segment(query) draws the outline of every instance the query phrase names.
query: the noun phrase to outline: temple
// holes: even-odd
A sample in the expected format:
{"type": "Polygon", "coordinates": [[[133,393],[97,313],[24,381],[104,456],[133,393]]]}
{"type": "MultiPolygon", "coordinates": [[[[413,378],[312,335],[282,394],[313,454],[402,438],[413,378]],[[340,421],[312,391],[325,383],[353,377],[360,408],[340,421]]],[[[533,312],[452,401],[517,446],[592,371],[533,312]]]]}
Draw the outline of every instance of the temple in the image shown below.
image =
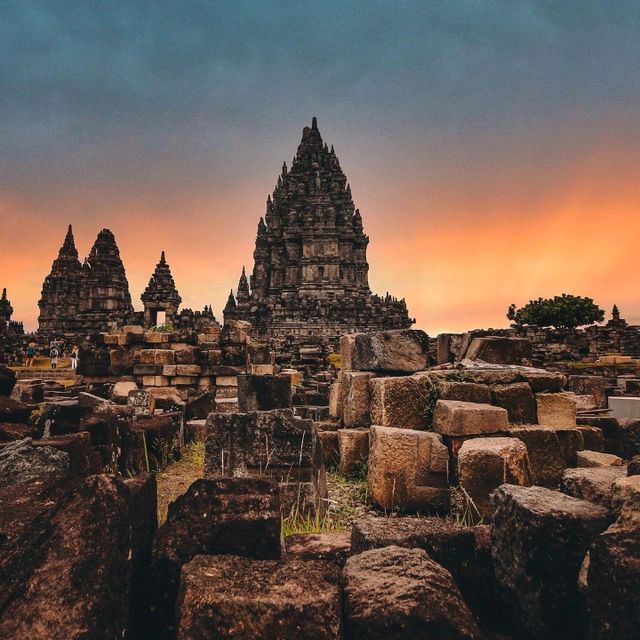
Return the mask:
{"type": "Polygon", "coordinates": [[[141,297],[144,307],[144,321],[147,328],[168,323],[175,324],[176,313],[182,300],[178,292],[169,266],[166,260],[164,251],[162,251],[161,256],[147,287],[141,297]]]}
{"type": "Polygon", "coordinates": [[[225,319],[242,319],[252,323],[255,334],[281,338],[291,335],[306,336],[336,336],[353,331],[406,328],[412,325],[405,302],[388,295],[382,297],[372,294],[368,280],[369,267],[366,254],[369,238],[364,232],[361,214],[354,206],[350,188],[333,148],[324,143],[317,126],[317,121],[314,117],[311,127],[304,128],[301,142],[289,170],[284,163],[273,194],[267,198],[265,217],[259,220],[254,255],[254,265],[249,284],[243,267],[235,299],[231,294],[224,312],[225,319]]]}

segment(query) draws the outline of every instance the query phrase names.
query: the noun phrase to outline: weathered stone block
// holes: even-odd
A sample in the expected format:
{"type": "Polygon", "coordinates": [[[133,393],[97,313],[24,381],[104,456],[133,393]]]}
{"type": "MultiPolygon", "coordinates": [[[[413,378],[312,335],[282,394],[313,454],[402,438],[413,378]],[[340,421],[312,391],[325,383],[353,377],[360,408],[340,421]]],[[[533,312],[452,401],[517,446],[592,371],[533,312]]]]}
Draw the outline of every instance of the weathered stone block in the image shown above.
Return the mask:
{"type": "Polygon", "coordinates": [[[512,425],[506,435],[518,438],[524,442],[527,448],[533,484],[551,488],[557,488],[562,478],[565,468],[565,460],[557,434],[553,429],[537,425],[512,425]]]}
{"type": "Polygon", "coordinates": [[[326,561],[343,567],[350,554],[351,548],[351,534],[347,532],[337,533],[333,532],[321,534],[296,534],[285,537],[286,558],[290,560],[307,561],[326,561]]]}
{"type": "Polygon", "coordinates": [[[586,637],[585,621],[578,592],[578,575],[584,557],[594,539],[608,526],[608,514],[604,508],[586,501],[576,499],[542,487],[522,487],[508,484],[502,486],[494,493],[493,500],[495,506],[492,551],[497,578],[515,606],[526,633],[532,637],[553,639],[586,637]]]}
{"type": "Polygon", "coordinates": [[[371,393],[369,385],[369,381],[376,376],[374,373],[353,371],[346,371],[341,373],[340,384],[342,395],[341,403],[344,426],[348,428],[368,427],[371,423],[371,393]]]}
{"type": "Polygon", "coordinates": [[[473,639],[481,637],[481,633],[458,588],[449,572],[433,560],[421,549],[407,549],[395,546],[365,551],[348,559],[343,572],[345,602],[344,607],[346,637],[355,639],[364,638],[375,640],[404,640],[408,638],[428,638],[473,639]]]}
{"type": "Polygon", "coordinates": [[[393,510],[397,508],[413,511],[447,511],[449,501],[448,470],[448,451],[436,434],[429,432],[373,426],[370,430],[370,446],[368,472],[368,485],[372,500],[384,509],[393,510]]]}
{"type": "Polygon", "coordinates": [[[491,364],[530,365],[532,358],[532,348],[531,341],[527,338],[523,338],[492,336],[473,338],[466,354],[466,358],[473,360],[481,360],[491,364]]]}
{"type": "Polygon", "coordinates": [[[473,503],[469,506],[478,516],[490,519],[493,515],[493,506],[490,499],[491,493],[501,485],[506,483],[530,487],[532,481],[526,445],[519,438],[499,437],[468,439],[459,450],[457,475],[460,486],[473,503]]]}
{"type": "Polygon", "coordinates": [[[169,385],[169,380],[166,376],[162,375],[155,375],[151,376],[143,376],[142,379],[143,386],[148,387],[160,387],[169,385]]]}
{"type": "Polygon", "coordinates": [[[342,400],[342,386],[340,381],[331,384],[329,392],[329,415],[334,418],[338,419],[342,418],[343,409],[342,400]]]}
{"type": "Polygon", "coordinates": [[[178,604],[178,640],[207,640],[213,637],[223,639],[255,638],[272,639],[296,638],[302,640],[341,640],[341,592],[339,582],[339,568],[330,562],[289,560],[282,561],[252,560],[236,556],[215,557],[199,555],[183,567],[178,604]]]}
{"type": "Polygon", "coordinates": [[[565,467],[577,467],[577,452],[584,449],[584,438],[582,432],[576,428],[556,428],[555,431],[561,447],[565,461],[565,467]]]}
{"type": "Polygon", "coordinates": [[[325,469],[334,469],[338,468],[340,461],[340,456],[338,436],[338,431],[326,431],[318,430],[318,437],[322,445],[323,457],[325,469]]]}
{"type": "Polygon", "coordinates": [[[438,380],[435,384],[439,399],[446,400],[453,400],[476,403],[491,404],[492,398],[490,387],[486,384],[467,382],[461,382],[442,380],[438,380]]]}
{"type": "Polygon", "coordinates": [[[351,359],[351,368],[358,371],[393,372],[412,373],[426,369],[429,365],[428,354],[429,347],[427,334],[420,330],[407,329],[390,331],[355,334],[351,359]]]}
{"type": "Polygon", "coordinates": [[[494,385],[491,387],[492,395],[492,404],[506,409],[508,413],[508,418],[510,423],[521,424],[530,424],[534,423],[536,414],[534,398],[529,384],[525,382],[520,382],[507,385],[494,385]]]}
{"type": "Polygon", "coordinates": [[[250,411],[284,409],[291,407],[292,390],[291,385],[291,379],[287,376],[267,375],[261,376],[249,374],[237,376],[238,388],[238,406],[240,411],[245,413],[250,411]]]}
{"type": "Polygon", "coordinates": [[[347,334],[340,337],[341,371],[347,371],[352,369],[352,356],[355,342],[356,334],[347,334]]]}
{"type": "MultiPolygon", "coordinates": [[[[371,395],[370,402],[371,423],[381,426],[408,429],[425,429],[428,425],[428,416],[434,391],[431,381],[427,375],[374,378],[369,381],[369,387],[371,395]]],[[[343,410],[347,410],[346,405],[343,410]]]]}
{"type": "Polygon", "coordinates": [[[471,403],[458,401],[438,400],[434,411],[433,426],[437,433],[454,436],[459,435],[492,434],[508,429],[508,415],[506,409],[478,403],[471,403]]]}
{"type": "Polygon", "coordinates": [[[562,429],[576,427],[577,403],[574,394],[567,392],[559,393],[536,393],[537,417],[538,423],[545,426],[562,429]]]}
{"type": "Polygon", "coordinates": [[[577,452],[577,467],[598,467],[623,466],[623,460],[619,457],[614,455],[595,451],[590,451],[585,449],[577,452]]]}
{"type": "Polygon", "coordinates": [[[178,364],[176,367],[176,376],[199,376],[201,372],[200,366],[193,364],[178,364]]]}
{"type": "Polygon", "coordinates": [[[176,376],[177,372],[177,366],[175,365],[163,365],[162,374],[164,376],[168,377],[172,377],[176,376]]]}
{"type": "Polygon", "coordinates": [[[602,429],[592,426],[578,424],[577,428],[582,434],[584,443],[584,447],[586,450],[604,452],[605,442],[604,435],[602,429]]]}
{"type": "Polygon", "coordinates": [[[625,477],[625,471],[623,467],[604,467],[600,468],[586,468],[566,469],[559,488],[565,494],[600,505],[608,511],[612,511],[612,501],[613,484],[617,479],[625,477]]]}
{"type": "Polygon", "coordinates": [[[340,473],[346,476],[351,476],[361,474],[366,467],[369,451],[369,430],[355,429],[341,429],[337,431],[339,453],[340,457],[339,468],[340,473]]]}
{"type": "Polygon", "coordinates": [[[122,405],[128,404],[127,403],[130,391],[137,391],[138,388],[135,382],[127,381],[122,381],[116,383],[112,389],[111,398],[114,403],[122,405]]]}
{"type": "Polygon", "coordinates": [[[634,476],[620,477],[613,482],[611,493],[611,507],[613,512],[617,515],[621,513],[626,503],[632,500],[635,502],[640,493],[640,475],[632,475],[634,476]]]}
{"type": "Polygon", "coordinates": [[[139,360],[140,364],[174,364],[175,352],[170,349],[143,349],[139,351],[139,360]]]}

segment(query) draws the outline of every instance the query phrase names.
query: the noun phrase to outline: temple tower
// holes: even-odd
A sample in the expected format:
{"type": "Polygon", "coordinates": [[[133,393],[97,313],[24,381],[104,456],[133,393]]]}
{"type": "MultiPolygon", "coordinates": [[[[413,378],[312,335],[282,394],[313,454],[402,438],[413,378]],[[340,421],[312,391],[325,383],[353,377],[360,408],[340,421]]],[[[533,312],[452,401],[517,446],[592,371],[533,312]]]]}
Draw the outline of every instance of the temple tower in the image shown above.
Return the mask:
{"type": "Polygon", "coordinates": [[[38,320],[39,324],[38,332],[48,334],[54,333],[73,332],[77,324],[77,314],[79,310],[80,280],[82,272],[82,266],[79,260],[71,225],[69,225],[67,233],[58,255],[54,261],[49,275],[45,278],[42,289],[41,297],[38,303],[40,311],[38,320]]]}
{"type": "Polygon", "coordinates": [[[147,328],[166,323],[175,324],[175,317],[182,300],[178,292],[168,264],[165,257],[166,252],[162,251],[160,259],[151,277],[147,287],[141,296],[144,307],[144,314],[145,324],[147,328]]]}
{"type": "Polygon", "coordinates": [[[2,293],[0,297],[0,328],[8,326],[11,321],[11,318],[13,313],[13,309],[10,302],[7,297],[7,292],[6,288],[3,288],[2,293]]]}
{"type": "Polygon", "coordinates": [[[317,126],[317,119],[313,118],[311,127],[304,127],[302,138],[290,168],[284,163],[273,193],[267,197],[265,216],[258,221],[250,294],[246,288],[242,276],[239,284],[237,305],[229,299],[224,314],[250,320],[259,333],[276,336],[295,335],[336,335],[355,330],[386,328],[404,328],[411,325],[405,303],[389,296],[384,298],[372,294],[369,287],[367,254],[368,237],[364,232],[361,214],[354,206],[351,191],[334,150],[324,143],[317,126]]]}

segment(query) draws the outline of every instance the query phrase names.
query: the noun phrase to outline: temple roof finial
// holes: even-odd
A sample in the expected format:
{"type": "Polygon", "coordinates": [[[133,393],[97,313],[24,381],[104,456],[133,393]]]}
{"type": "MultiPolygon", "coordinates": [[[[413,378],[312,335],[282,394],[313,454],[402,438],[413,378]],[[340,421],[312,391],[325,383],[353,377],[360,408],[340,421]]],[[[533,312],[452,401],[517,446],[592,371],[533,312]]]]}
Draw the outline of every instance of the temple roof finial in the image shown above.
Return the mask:
{"type": "Polygon", "coordinates": [[[318,130],[317,119],[315,116],[312,118],[312,122],[311,129],[314,130],[318,130]]]}

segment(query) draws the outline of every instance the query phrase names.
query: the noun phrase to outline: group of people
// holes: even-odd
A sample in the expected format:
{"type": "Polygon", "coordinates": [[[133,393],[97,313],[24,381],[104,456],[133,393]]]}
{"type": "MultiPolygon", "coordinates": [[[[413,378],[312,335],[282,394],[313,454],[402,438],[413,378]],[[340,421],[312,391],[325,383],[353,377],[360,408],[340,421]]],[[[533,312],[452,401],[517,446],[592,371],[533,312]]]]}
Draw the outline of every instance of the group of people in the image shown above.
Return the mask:
{"type": "MultiPolygon", "coordinates": [[[[52,370],[57,369],[58,359],[62,355],[64,343],[56,340],[52,340],[49,346],[50,365],[52,370]]],[[[25,367],[29,368],[33,366],[34,358],[36,354],[36,347],[35,343],[30,343],[27,348],[25,367]]],[[[78,346],[74,345],[69,353],[71,361],[71,366],[72,370],[77,370],[79,351],[78,346]]]]}

